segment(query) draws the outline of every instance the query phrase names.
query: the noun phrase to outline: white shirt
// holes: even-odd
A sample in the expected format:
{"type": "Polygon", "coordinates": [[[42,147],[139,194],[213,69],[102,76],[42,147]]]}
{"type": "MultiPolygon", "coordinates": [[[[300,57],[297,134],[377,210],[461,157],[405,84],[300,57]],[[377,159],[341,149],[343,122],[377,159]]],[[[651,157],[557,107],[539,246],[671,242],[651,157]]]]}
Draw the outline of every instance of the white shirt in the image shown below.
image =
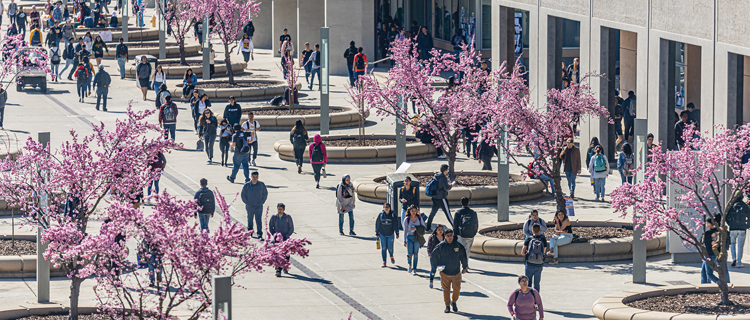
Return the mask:
{"type": "Polygon", "coordinates": [[[86,48],[87,51],[90,52],[92,51],[93,43],[93,42],[90,37],[84,36],[84,44],[86,48]]]}
{"type": "Polygon", "coordinates": [[[165,77],[164,72],[158,73],[159,72],[155,72],[154,75],[154,81],[157,82],[165,83],[165,77]]]}
{"type": "Polygon", "coordinates": [[[260,125],[255,119],[252,124],[250,124],[248,119],[248,121],[245,121],[242,125],[242,129],[244,130],[252,133],[251,137],[248,137],[248,143],[252,143],[256,141],[257,141],[257,131],[260,130],[260,125]]]}
{"type": "Polygon", "coordinates": [[[204,101],[199,101],[198,107],[199,113],[200,114],[202,115],[204,112],[206,108],[206,105],[204,101]]]}

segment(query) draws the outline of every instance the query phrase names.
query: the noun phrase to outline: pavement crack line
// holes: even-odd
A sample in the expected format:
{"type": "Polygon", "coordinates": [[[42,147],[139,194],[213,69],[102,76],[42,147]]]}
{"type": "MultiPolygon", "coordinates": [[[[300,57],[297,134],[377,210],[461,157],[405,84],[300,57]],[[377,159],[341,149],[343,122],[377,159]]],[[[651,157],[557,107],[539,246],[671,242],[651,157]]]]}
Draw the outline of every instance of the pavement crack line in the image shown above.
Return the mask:
{"type": "MultiPolygon", "coordinates": [[[[325,279],[292,257],[290,263],[309,277],[320,281],[322,286],[345,302],[359,312],[364,315],[369,319],[374,320],[381,320],[383,319],[368,309],[353,298],[345,293],[337,287],[331,283],[326,283],[325,279]]],[[[72,115],[79,116],[80,120],[90,126],[93,126],[92,122],[85,118],[59,100],[49,95],[44,95],[72,115]]],[[[167,172],[163,172],[162,175],[176,185],[189,194],[193,194],[195,191],[175,176],[167,172]]],[[[231,220],[244,225],[244,224],[230,215],[231,220]]],[[[215,212],[222,216],[224,215],[217,207],[215,212]]],[[[192,179],[187,178],[193,182],[192,179]]]]}

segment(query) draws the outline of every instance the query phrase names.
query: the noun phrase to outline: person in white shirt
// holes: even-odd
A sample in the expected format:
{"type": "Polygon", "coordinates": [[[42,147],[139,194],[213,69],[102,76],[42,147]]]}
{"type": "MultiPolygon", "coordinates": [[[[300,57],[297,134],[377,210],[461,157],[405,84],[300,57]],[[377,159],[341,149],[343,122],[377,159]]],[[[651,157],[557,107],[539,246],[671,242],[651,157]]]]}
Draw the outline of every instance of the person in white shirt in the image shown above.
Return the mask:
{"type": "Polygon", "coordinates": [[[248,120],[242,124],[242,129],[245,131],[250,133],[250,137],[248,139],[248,143],[252,150],[252,159],[251,164],[256,167],[256,162],[258,150],[258,144],[257,133],[261,130],[261,126],[258,122],[254,120],[254,115],[251,111],[248,116],[248,120]]]}
{"type": "Polygon", "coordinates": [[[164,73],[161,65],[158,65],[154,73],[151,84],[151,88],[156,91],[160,88],[161,84],[166,84],[166,77],[165,73],[164,73]]]}

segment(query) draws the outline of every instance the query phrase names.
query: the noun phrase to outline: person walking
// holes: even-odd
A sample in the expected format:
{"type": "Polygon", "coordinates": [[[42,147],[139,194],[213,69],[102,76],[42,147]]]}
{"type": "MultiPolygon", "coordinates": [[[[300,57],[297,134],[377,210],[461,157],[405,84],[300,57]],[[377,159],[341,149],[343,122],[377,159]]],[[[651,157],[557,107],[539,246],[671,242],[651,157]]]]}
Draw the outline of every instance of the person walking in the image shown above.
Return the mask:
{"type": "Polygon", "coordinates": [[[479,158],[478,162],[483,165],[482,170],[492,170],[491,162],[493,157],[498,151],[496,147],[491,145],[490,144],[488,139],[483,139],[477,149],[474,155],[478,154],[479,158]]]}
{"type": "Polygon", "coordinates": [[[181,99],[185,99],[185,97],[189,95],[189,93],[193,91],[197,82],[197,77],[193,72],[192,68],[188,68],[185,72],[183,79],[183,84],[182,95],[181,99]]]}
{"type": "Polygon", "coordinates": [[[592,157],[591,162],[588,169],[593,180],[595,184],[595,193],[596,197],[595,201],[605,201],[605,191],[606,179],[609,173],[610,168],[609,163],[607,157],[603,153],[603,147],[598,145],[595,149],[596,154],[592,157]]]}
{"type": "Polygon", "coordinates": [[[74,43],[74,38],[69,37],[67,43],[65,44],[65,48],[62,53],[64,59],[66,63],[65,67],[57,74],[59,78],[68,68],[68,66],[71,66],[71,70],[68,75],[67,79],[72,81],[72,76],[75,71],[77,67],[74,43]]]}
{"type": "Polygon", "coordinates": [[[528,239],[534,236],[533,229],[534,224],[540,226],[540,231],[543,235],[547,229],[546,222],[539,217],[538,210],[534,209],[531,213],[528,218],[525,222],[523,226],[523,232],[527,240],[528,239]]]}
{"type": "Polygon", "coordinates": [[[363,47],[359,47],[357,50],[357,53],[354,58],[354,69],[355,79],[354,77],[355,85],[358,81],[360,76],[362,76],[365,74],[368,62],[367,57],[363,52],[363,47]]]}
{"type": "Polygon", "coordinates": [[[234,128],[235,126],[240,124],[242,113],[242,109],[240,105],[236,103],[234,96],[230,96],[228,102],[230,102],[226,106],[222,114],[222,118],[227,120],[231,128],[234,128]]]}
{"type": "Polygon", "coordinates": [[[479,221],[476,212],[469,208],[469,198],[462,196],[461,201],[462,208],[458,210],[453,220],[457,237],[457,241],[465,247],[467,252],[467,256],[470,255],[472,245],[474,238],[478,231],[479,221]]]}
{"type": "Polygon", "coordinates": [[[730,209],[726,219],[729,227],[730,245],[730,251],[732,258],[732,262],[731,266],[741,268],[743,267],[742,260],[747,229],[750,228],[750,206],[743,201],[742,197],[738,197],[735,201],[730,209]]]}
{"type": "Polygon", "coordinates": [[[386,254],[389,253],[391,263],[395,265],[395,260],[393,255],[394,247],[394,232],[395,234],[395,239],[399,239],[399,229],[400,221],[397,213],[394,213],[389,203],[385,203],[383,206],[383,211],[377,216],[375,228],[376,238],[380,241],[382,260],[382,268],[386,267],[386,254]]]}
{"type": "Polygon", "coordinates": [[[625,142],[622,147],[622,152],[619,154],[617,162],[617,168],[621,176],[622,184],[628,183],[633,184],[633,177],[635,173],[636,167],[635,159],[632,147],[628,142],[625,142]]]}
{"type": "Polygon", "coordinates": [[[563,163],[563,170],[565,174],[570,192],[571,199],[575,198],[575,184],[576,176],[581,173],[580,150],[575,146],[572,138],[568,138],[566,142],[566,147],[560,152],[560,157],[563,163]]]}
{"type": "Polygon", "coordinates": [[[314,83],[315,75],[318,74],[319,84],[319,92],[321,89],[321,74],[320,76],[321,70],[321,55],[320,48],[319,44],[315,44],[315,49],[310,58],[311,60],[311,77],[310,82],[309,89],[312,90],[314,83]]]}
{"type": "Polygon", "coordinates": [[[0,25],[2,25],[2,16],[5,11],[4,5],[2,1],[0,0],[0,25]]]}
{"type": "Polygon", "coordinates": [[[308,157],[310,160],[313,169],[315,182],[316,182],[316,188],[319,189],[319,184],[321,175],[321,171],[324,178],[326,177],[325,166],[327,163],[327,154],[326,147],[322,140],[322,137],[318,134],[316,134],[313,139],[313,143],[310,144],[308,148],[308,157]]]}
{"type": "Polygon", "coordinates": [[[253,170],[250,181],[246,182],[243,187],[241,193],[241,198],[245,205],[247,216],[247,231],[254,230],[258,239],[262,240],[263,236],[262,229],[262,213],[263,206],[267,199],[268,195],[268,191],[266,185],[261,181],[259,181],[259,173],[253,170]],[[254,229],[253,219],[254,219],[258,229],[254,229]]]}
{"type": "MultiPolygon", "coordinates": [[[[285,41],[288,41],[289,44],[287,45],[289,46],[291,45],[292,39],[290,35],[289,36],[288,31],[285,27],[285,29],[283,29],[283,34],[280,36],[279,41],[279,48],[278,53],[282,54],[281,50],[285,41]]],[[[287,50],[292,51],[293,51],[293,48],[287,47],[287,50]]]]}
{"type": "Polygon", "coordinates": [[[233,127],[234,134],[232,137],[232,142],[231,147],[234,148],[233,165],[231,175],[226,177],[229,182],[234,183],[238,170],[242,167],[246,182],[250,180],[249,173],[248,159],[250,148],[247,141],[248,133],[244,132],[239,124],[238,124],[233,127]]]}
{"type": "Polygon", "coordinates": [[[347,61],[347,66],[349,79],[351,87],[354,87],[356,78],[353,67],[354,63],[354,58],[357,53],[357,49],[354,41],[350,41],[350,46],[345,51],[343,56],[347,61]]]}
{"type": "MultiPolygon", "coordinates": [[[[59,67],[61,60],[61,54],[59,46],[53,46],[49,48],[48,56],[50,57],[50,64],[52,81],[58,82],[59,74],[59,67]]],[[[53,30],[55,29],[50,29],[53,30]]]]}
{"type": "Polygon", "coordinates": [[[50,28],[46,36],[44,41],[45,45],[46,46],[50,49],[55,48],[53,47],[58,47],[58,42],[59,38],[58,35],[57,28],[50,28]]]}
{"type": "Polygon", "coordinates": [[[205,108],[205,109],[199,120],[199,127],[200,133],[199,138],[204,140],[204,145],[205,151],[208,157],[207,164],[211,164],[213,159],[214,151],[214,146],[216,138],[218,125],[218,121],[211,110],[209,108],[205,108]]]}
{"type": "Polygon", "coordinates": [[[538,291],[540,291],[540,281],[545,257],[548,250],[548,245],[547,240],[544,234],[541,234],[541,228],[539,224],[533,224],[532,228],[532,237],[526,238],[521,252],[524,256],[525,268],[525,274],[533,284],[533,287],[538,291]]]}
{"type": "Polygon", "coordinates": [[[200,101],[201,96],[198,89],[194,89],[191,96],[190,97],[189,102],[191,109],[191,113],[193,120],[195,133],[198,134],[198,120],[202,112],[199,112],[198,108],[198,104],[200,101]]]}
{"type": "Polygon", "coordinates": [[[209,66],[210,76],[214,76],[213,75],[215,72],[215,62],[216,54],[213,48],[213,44],[209,44],[209,66]]]}
{"type": "Polygon", "coordinates": [[[425,223],[417,207],[413,205],[407,209],[408,215],[403,221],[402,224],[405,238],[404,242],[404,246],[407,247],[407,257],[408,267],[407,272],[415,276],[418,263],[419,254],[419,250],[425,243],[424,236],[426,228],[425,227],[425,223]]]}
{"type": "Polygon", "coordinates": [[[307,145],[307,142],[309,139],[308,133],[305,128],[301,120],[296,120],[295,125],[292,129],[290,133],[290,142],[292,143],[295,160],[298,170],[298,174],[301,174],[302,170],[304,152],[307,145]]]}
{"type": "Polygon", "coordinates": [[[29,45],[33,47],[34,46],[41,46],[42,44],[42,33],[38,26],[36,24],[32,23],[29,38],[29,45]]]}
{"type": "Polygon", "coordinates": [[[103,101],[102,105],[103,111],[107,112],[107,99],[110,83],[111,85],[111,78],[109,74],[104,70],[104,65],[99,64],[99,71],[95,75],[93,81],[93,87],[97,95],[96,110],[99,110],[100,102],[103,101]]]}
{"type": "Polygon", "coordinates": [[[124,44],[124,39],[120,38],[116,47],[116,51],[117,63],[119,67],[120,74],[120,78],[123,79],[125,78],[125,64],[129,57],[128,52],[128,48],[126,44],[124,44]]]}
{"type": "MultiPolygon", "coordinates": [[[[440,172],[436,173],[428,185],[431,183],[435,183],[435,195],[429,195],[432,199],[432,207],[426,224],[427,230],[432,230],[431,227],[435,215],[439,209],[443,210],[450,225],[453,226],[453,221],[447,199],[448,191],[457,183],[454,181],[450,183],[448,177],[449,167],[446,163],[440,166],[440,172]]],[[[425,192],[427,193],[429,188],[426,186],[425,192]]]]}
{"type": "Polygon", "coordinates": [[[637,99],[635,93],[632,91],[628,91],[628,98],[625,99],[622,105],[623,109],[624,127],[624,136],[625,140],[629,140],[634,138],[634,121],[636,117],[636,105],[637,99]]]}
{"type": "Polygon", "coordinates": [[[336,206],[339,217],[339,231],[340,235],[345,235],[343,231],[344,219],[344,214],[348,213],[349,223],[349,235],[356,236],[356,234],[353,229],[354,227],[354,217],[353,210],[355,206],[354,188],[349,174],[345,174],[336,189],[336,206]]]}
{"type": "Polygon", "coordinates": [[[15,0],[11,0],[6,12],[11,24],[16,24],[16,16],[18,9],[17,5],[15,2],[15,0]]]}
{"type": "Polygon", "coordinates": [[[257,133],[262,129],[258,121],[254,120],[254,115],[251,111],[248,115],[248,119],[242,125],[243,130],[249,133],[248,140],[248,144],[250,145],[252,152],[252,160],[251,165],[256,166],[256,162],[258,151],[258,140],[257,133]]]}
{"type": "MultiPolygon", "coordinates": [[[[713,282],[718,283],[719,279],[714,273],[713,269],[709,266],[708,260],[714,261],[717,261],[717,254],[714,250],[714,246],[721,251],[722,244],[716,244],[719,240],[718,232],[720,232],[716,227],[717,224],[721,217],[722,216],[718,215],[713,218],[708,218],[705,223],[706,230],[703,234],[701,241],[707,251],[709,259],[702,261],[701,272],[701,284],[707,284],[713,282]]],[[[729,278],[728,268],[726,273],[727,283],[731,283],[729,278]]],[[[730,241],[732,240],[728,239],[726,240],[730,241]]]]}
{"type": "Polygon", "coordinates": [[[163,69],[162,65],[157,65],[153,74],[150,86],[151,89],[155,91],[159,90],[162,84],[166,84],[166,76],[163,70],[163,69]]]}
{"type": "Polygon", "coordinates": [[[96,60],[97,65],[101,65],[101,61],[104,55],[104,51],[109,52],[106,43],[102,40],[101,36],[97,35],[92,45],[92,51],[96,60]]]}
{"type": "MultiPolygon", "coordinates": [[[[439,224],[435,226],[435,231],[431,235],[427,242],[427,246],[426,249],[429,257],[431,258],[434,248],[441,242],[445,239],[444,237],[445,227],[439,224]]],[[[429,287],[431,290],[433,287],[433,283],[435,274],[437,270],[437,266],[430,261],[430,264],[429,287]]]]}
{"type": "Polygon", "coordinates": [[[685,140],[683,136],[684,132],[688,125],[689,119],[689,111],[682,111],[679,116],[680,121],[675,123],[674,130],[676,142],[675,145],[677,150],[681,150],[684,148],[685,140]]]}
{"type": "Polygon", "coordinates": [[[17,12],[15,16],[15,23],[18,29],[18,32],[23,35],[24,38],[26,35],[26,25],[28,22],[28,17],[24,10],[17,10],[17,12]]]}
{"type": "Polygon", "coordinates": [[[247,68],[250,57],[253,51],[254,50],[252,41],[247,33],[245,33],[242,38],[239,42],[238,49],[238,54],[242,53],[244,61],[247,68]]]}
{"type": "Polygon", "coordinates": [[[417,42],[418,51],[420,56],[420,60],[429,60],[431,57],[431,52],[430,52],[433,48],[433,40],[432,36],[428,32],[427,27],[422,27],[421,32],[418,37],[417,42]]]}
{"type": "MultiPolygon", "coordinates": [[[[591,159],[595,154],[595,148],[600,145],[599,139],[596,137],[592,137],[588,149],[587,148],[586,159],[584,164],[587,168],[589,166],[591,159]]],[[[593,176],[590,180],[591,186],[595,193],[596,191],[593,176]]]]}
{"type": "Polygon", "coordinates": [[[419,208],[420,202],[420,195],[417,187],[412,186],[412,181],[411,177],[407,176],[404,179],[404,186],[400,190],[399,194],[400,200],[399,200],[402,206],[402,210],[400,219],[402,222],[405,218],[406,214],[408,208],[413,205],[419,208]]]}
{"type": "Polygon", "coordinates": [[[537,291],[529,286],[529,278],[523,275],[518,277],[518,281],[520,288],[516,289],[509,297],[507,305],[508,310],[513,320],[535,320],[538,312],[540,320],[544,320],[544,309],[540,295],[537,291]]]}
{"type": "Polygon", "coordinates": [[[83,103],[86,93],[86,87],[90,80],[90,74],[86,68],[83,63],[79,63],[78,67],[75,71],[74,75],[76,79],[77,90],[79,98],[79,102],[83,103]]]}
{"type": "Polygon", "coordinates": [[[294,59],[291,52],[292,51],[286,50],[282,53],[281,62],[283,78],[286,80],[290,73],[293,72],[294,60],[294,59]]]}
{"type": "Polygon", "coordinates": [[[166,158],[162,152],[157,152],[149,161],[149,168],[152,174],[156,175],[151,181],[147,189],[147,196],[151,196],[153,190],[158,196],[159,192],[159,184],[160,178],[162,173],[166,167],[167,162],[166,158]]]}
{"type": "Polygon", "coordinates": [[[176,125],[178,110],[177,105],[173,103],[170,95],[165,98],[165,103],[160,107],[159,114],[159,122],[162,127],[164,131],[164,138],[167,139],[171,136],[171,140],[175,141],[176,125]]]}
{"type": "Polygon", "coordinates": [[[555,225],[554,234],[551,238],[550,245],[554,252],[554,257],[550,264],[554,265],[558,264],[559,248],[560,247],[571,243],[573,238],[573,233],[571,224],[569,218],[564,210],[558,210],[555,215],[554,221],[555,225]]]}
{"type": "Polygon", "coordinates": [[[305,72],[305,76],[306,82],[309,87],[310,83],[310,82],[309,78],[311,73],[312,63],[310,59],[311,55],[312,55],[313,51],[310,47],[310,43],[306,42],[304,45],[304,49],[301,53],[301,57],[300,61],[299,66],[300,67],[304,68],[305,72]]]}
{"type": "Polygon", "coordinates": [[[197,202],[198,207],[200,208],[196,214],[199,218],[199,221],[201,230],[209,230],[208,226],[210,218],[213,218],[214,213],[215,209],[215,198],[214,194],[207,186],[208,181],[203,177],[200,181],[200,189],[195,193],[194,198],[197,202]]]}
{"type": "MultiPolygon", "coordinates": [[[[294,224],[292,219],[289,215],[285,213],[285,206],[282,202],[277,205],[277,215],[273,215],[269,220],[268,226],[269,228],[269,232],[273,240],[276,241],[276,235],[279,233],[283,241],[288,240],[294,232],[294,224]]],[[[278,267],[275,274],[276,277],[281,277],[281,273],[284,268],[278,267]]],[[[290,258],[290,256],[286,256],[287,262],[290,258]]],[[[285,274],[289,272],[284,270],[285,274]]]]}
{"type": "Polygon", "coordinates": [[[254,25],[251,19],[243,26],[243,33],[248,35],[248,36],[250,43],[250,48],[251,48],[250,53],[250,57],[253,61],[254,60],[253,51],[253,44],[252,42],[255,29],[254,25]]]}
{"type": "Polygon", "coordinates": [[[459,312],[456,303],[460,294],[462,275],[468,272],[468,257],[465,247],[454,240],[454,231],[448,228],[445,232],[445,240],[438,244],[433,251],[431,257],[431,263],[441,268],[440,275],[444,301],[446,306],[445,313],[451,313],[451,306],[454,312],[459,312]],[[451,287],[453,291],[451,296],[451,287]]]}
{"type": "Polygon", "coordinates": [[[230,143],[233,133],[232,128],[226,119],[222,119],[219,126],[220,134],[220,145],[219,143],[221,154],[221,166],[228,166],[228,156],[230,147],[230,143]]]}
{"type": "Polygon", "coordinates": [[[60,33],[62,37],[62,38],[67,39],[74,38],[74,40],[77,36],[77,35],[75,31],[75,27],[70,19],[66,19],[64,24],[60,27],[60,33]]]}
{"type": "MultiPolygon", "coordinates": [[[[165,103],[165,99],[167,96],[171,96],[171,94],[167,87],[167,86],[164,82],[157,87],[155,89],[157,93],[156,93],[154,101],[155,101],[155,106],[158,110],[158,108],[165,103]]],[[[196,122],[197,124],[197,119],[196,122]]]]}
{"type": "Polygon", "coordinates": [[[7,101],[8,95],[7,89],[6,91],[1,85],[0,87],[0,130],[4,130],[3,125],[5,106],[7,101]]]}
{"type": "Polygon", "coordinates": [[[146,101],[146,96],[150,83],[150,79],[152,68],[145,55],[142,55],[140,63],[137,65],[136,70],[137,79],[138,83],[143,95],[143,100],[146,101]]]}

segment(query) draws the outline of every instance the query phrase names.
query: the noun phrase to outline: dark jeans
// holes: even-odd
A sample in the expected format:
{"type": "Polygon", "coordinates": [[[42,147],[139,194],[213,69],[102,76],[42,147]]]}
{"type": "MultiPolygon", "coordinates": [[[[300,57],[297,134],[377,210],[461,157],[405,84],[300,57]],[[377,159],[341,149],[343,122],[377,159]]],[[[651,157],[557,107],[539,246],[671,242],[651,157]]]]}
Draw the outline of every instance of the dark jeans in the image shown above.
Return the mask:
{"type": "Polygon", "coordinates": [[[303,164],[303,158],[305,150],[305,148],[294,148],[293,151],[294,151],[295,161],[296,165],[301,167],[303,164]]]}
{"type": "Polygon", "coordinates": [[[310,80],[309,79],[312,69],[312,64],[310,63],[305,63],[304,66],[306,82],[309,84],[310,80]]]}
{"type": "Polygon", "coordinates": [[[4,126],[3,125],[4,115],[4,111],[5,107],[1,107],[3,108],[0,108],[0,127],[4,126]]]}
{"type": "Polygon", "coordinates": [[[322,167],[323,169],[324,164],[312,164],[312,166],[314,173],[314,178],[316,182],[318,182],[320,181],[321,171],[322,167]]]}
{"type": "Polygon", "coordinates": [[[171,135],[171,139],[174,140],[175,140],[176,128],[176,123],[165,123],[164,125],[163,123],[164,135],[165,139],[169,139],[170,134],[171,135]]]}
{"type": "Polygon", "coordinates": [[[228,161],[228,157],[230,145],[230,137],[221,137],[220,140],[220,144],[221,158],[221,162],[226,164],[228,161]]]}
{"type": "Polygon", "coordinates": [[[183,96],[188,97],[190,93],[194,90],[195,86],[193,85],[185,85],[184,87],[183,85],[182,94],[183,96]]]}
{"type": "Polygon", "coordinates": [[[215,72],[215,66],[214,64],[210,64],[209,66],[210,72],[210,76],[214,76],[213,75],[215,72]]]}
{"type": "Polygon", "coordinates": [[[249,144],[250,147],[252,151],[251,150],[252,156],[252,160],[256,160],[257,159],[258,149],[258,142],[257,140],[249,144]]]}
{"type": "Polygon", "coordinates": [[[474,159],[478,159],[478,155],[476,151],[478,143],[476,137],[472,136],[473,137],[465,137],[465,144],[464,144],[466,151],[467,156],[471,158],[472,152],[473,154],[474,159]],[[475,141],[470,141],[473,139],[475,141]]]}
{"type": "Polygon", "coordinates": [[[321,75],[321,69],[319,68],[315,69],[312,69],[311,74],[310,84],[309,89],[312,90],[314,82],[315,77],[316,73],[318,75],[319,83],[319,92],[321,89],[321,78],[320,73],[321,75]]]}
{"type": "Polygon", "coordinates": [[[106,111],[107,109],[107,104],[108,88],[105,88],[101,89],[97,88],[97,98],[96,109],[99,110],[100,102],[102,99],[103,101],[103,110],[106,111]]]}
{"type": "MultiPolygon", "coordinates": [[[[354,224],[354,218],[353,211],[349,211],[348,214],[349,222],[349,230],[353,232],[354,224]]],[[[339,213],[339,232],[343,232],[344,219],[344,215],[347,214],[346,212],[342,213],[339,213]]]]}
{"type": "Polygon", "coordinates": [[[350,86],[352,86],[353,87],[355,83],[355,75],[353,71],[353,65],[347,65],[348,70],[348,74],[350,82],[350,86]]]}
{"type": "Polygon", "coordinates": [[[432,222],[436,213],[437,213],[438,209],[442,209],[444,212],[452,228],[453,224],[453,221],[448,203],[446,199],[442,199],[432,198],[432,206],[426,225],[426,229],[432,230],[431,228],[432,222]]]}
{"type": "Polygon", "coordinates": [[[529,283],[530,287],[533,283],[533,288],[540,292],[540,283],[541,275],[543,268],[543,264],[525,263],[525,274],[529,279],[529,283]]]}
{"type": "MultiPolygon", "coordinates": [[[[281,273],[283,269],[284,268],[279,267],[277,269],[276,267],[276,272],[279,273],[281,273]]],[[[290,260],[290,256],[286,256],[286,260],[288,261],[290,260]]]]}
{"type": "Polygon", "coordinates": [[[625,122],[624,120],[625,126],[624,135],[626,140],[631,138],[634,137],[634,119],[631,119],[625,118],[625,122]]]}
{"type": "Polygon", "coordinates": [[[154,190],[157,195],[159,192],[159,180],[161,179],[155,179],[157,180],[153,180],[150,185],[147,189],[147,195],[150,196],[152,192],[152,186],[154,190]]]}
{"type": "Polygon", "coordinates": [[[214,151],[214,146],[216,138],[216,134],[214,133],[210,133],[212,134],[205,134],[204,137],[205,151],[208,157],[208,159],[213,159],[214,151]]]}
{"type": "Polygon", "coordinates": [[[248,63],[250,59],[250,52],[248,52],[242,51],[243,58],[245,63],[248,63]]]}
{"type": "Polygon", "coordinates": [[[492,170],[491,161],[492,161],[492,157],[491,155],[487,156],[483,155],[481,158],[481,159],[483,166],[481,170],[492,170]]]}
{"type": "Polygon", "coordinates": [[[248,165],[249,158],[249,154],[235,154],[233,157],[233,166],[232,171],[229,179],[233,182],[234,181],[241,166],[243,167],[243,172],[245,177],[245,181],[249,181],[249,163],[248,165]]]}
{"type": "Polygon", "coordinates": [[[86,92],[86,88],[87,84],[84,82],[77,82],[77,91],[79,98],[84,98],[87,91],[86,92]]]}
{"type": "Polygon", "coordinates": [[[200,213],[197,215],[199,216],[200,228],[202,230],[209,230],[208,226],[211,215],[212,214],[208,214],[200,213]]]}
{"type": "Polygon", "coordinates": [[[253,230],[257,233],[259,237],[262,237],[262,218],[263,206],[253,205],[246,205],[247,219],[247,226],[248,230],[253,230]],[[254,218],[257,229],[254,229],[253,218],[254,218]]]}
{"type": "Polygon", "coordinates": [[[365,72],[363,71],[356,71],[355,74],[355,84],[359,81],[359,77],[362,76],[364,76],[365,72]]]}

